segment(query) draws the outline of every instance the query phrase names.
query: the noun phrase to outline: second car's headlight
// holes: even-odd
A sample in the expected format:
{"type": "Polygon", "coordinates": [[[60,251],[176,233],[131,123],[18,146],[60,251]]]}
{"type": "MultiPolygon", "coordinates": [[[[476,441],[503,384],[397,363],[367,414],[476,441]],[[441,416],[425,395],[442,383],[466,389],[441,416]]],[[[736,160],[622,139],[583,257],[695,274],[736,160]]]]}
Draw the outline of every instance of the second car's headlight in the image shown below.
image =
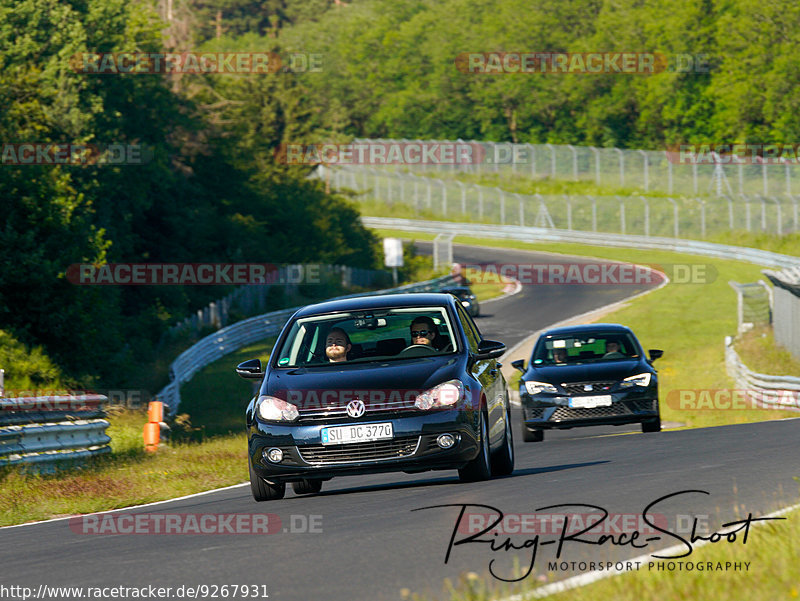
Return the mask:
{"type": "Polygon", "coordinates": [[[299,418],[298,408],[294,405],[278,398],[266,395],[261,395],[258,400],[258,416],[265,420],[276,421],[293,421],[299,418]]]}
{"type": "Polygon", "coordinates": [[[415,401],[415,407],[424,410],[454,405],[463,397],[464,386],[460,380],[454,379],[438,385],[418,395],[415,401]]]}
{"type": "Polygon", "coordinates": [[[625,388],[636,386],[646,387],[649,385],[651,378],[651,374],[646,372],[625,378],[620,384],[620,387],[625,388]]]}
{"type": "Polygon", "coordinates": [[[538,394],[542,392],[553,393],[557,393],[556,387],[550,383],[534,381],[526,381],[525,384],[526,389],[529,394],[538,394]]]}

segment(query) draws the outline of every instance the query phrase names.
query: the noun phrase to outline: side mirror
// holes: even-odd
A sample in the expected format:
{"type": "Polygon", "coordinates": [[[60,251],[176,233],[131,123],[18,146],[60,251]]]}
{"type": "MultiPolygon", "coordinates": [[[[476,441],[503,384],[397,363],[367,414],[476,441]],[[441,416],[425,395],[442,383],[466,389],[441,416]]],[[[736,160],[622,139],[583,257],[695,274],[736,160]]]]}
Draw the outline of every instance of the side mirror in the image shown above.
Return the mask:
{"type": "Polygon", "coordinates": [[[511,366],[517,369],[523,373],[525,373],[524,363],[524,359],[519,359],[511,362],[511,366]]]}
{"type": "Polygon", "coordinates": [[[259,379],[264,375],[262,369],[261,361],[258,359],[253,359],[240,363],[236,368],[236,373],[243,378],[248,379],[259,379]]]}
{"type": "Polygon", "coordinates": [[[479,359],[489,359],[501,357],[506,351],[506,346],[501,342],[490,340],[481,340],[478,345],[476,357],[479,359]]]}
{"type": "Polygon", "coordinates": [[[663,350],[657,349],[649,349],[648,354],[649,352],[650,361],[654,361],[659,358],[663,356],[663,350]]]}

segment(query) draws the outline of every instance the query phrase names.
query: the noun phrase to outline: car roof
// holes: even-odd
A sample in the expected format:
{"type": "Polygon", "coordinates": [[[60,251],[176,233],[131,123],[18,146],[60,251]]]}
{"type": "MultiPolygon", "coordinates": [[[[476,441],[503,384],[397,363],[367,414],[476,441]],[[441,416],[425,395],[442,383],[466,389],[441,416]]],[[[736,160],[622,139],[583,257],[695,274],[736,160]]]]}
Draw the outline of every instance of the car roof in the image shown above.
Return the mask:
{"type": "Polygon", "coordinates": [[[309,305],[299,310],[294,316],[299,317],[344,311],[352,311],[401,307],[452,306],[454,302],[452,295],[443,293],[408,293],[404,294],[373,295],[334,300],[309,305]]]}
{"type": "Polygon", "coordinates": [[[566,336],[572,334],[578,334],[582,335],[600,332],[606,333],[629,334],[634,334],[629,328],[621,324],[611,323],[595,323],[591,324],[587,324],[558,327],[547,330],[541,334],[541,337],[556,336],[566,336]]]}

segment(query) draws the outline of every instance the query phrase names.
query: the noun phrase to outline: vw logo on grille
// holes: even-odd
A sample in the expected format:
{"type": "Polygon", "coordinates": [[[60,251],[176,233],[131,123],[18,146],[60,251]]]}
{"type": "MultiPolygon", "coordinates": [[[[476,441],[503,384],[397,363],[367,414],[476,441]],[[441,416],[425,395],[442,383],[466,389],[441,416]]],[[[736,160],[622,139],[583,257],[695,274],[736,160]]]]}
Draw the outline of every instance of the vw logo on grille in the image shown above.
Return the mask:
{"type": "Polygon", "coordinates": [[[593,390],[593,386],[591,384],[587,384],[583,386],[585,392],[586,391],[591,391],[593,390]]]}
{"type": "Polygon", "coordinates": [[[365,412],[365,405],[363,401],[359,399],[356,399],[349,402],[346,407],[346,411],[349,416],[353,418],[357,418],[362,416],[365,412]]]}

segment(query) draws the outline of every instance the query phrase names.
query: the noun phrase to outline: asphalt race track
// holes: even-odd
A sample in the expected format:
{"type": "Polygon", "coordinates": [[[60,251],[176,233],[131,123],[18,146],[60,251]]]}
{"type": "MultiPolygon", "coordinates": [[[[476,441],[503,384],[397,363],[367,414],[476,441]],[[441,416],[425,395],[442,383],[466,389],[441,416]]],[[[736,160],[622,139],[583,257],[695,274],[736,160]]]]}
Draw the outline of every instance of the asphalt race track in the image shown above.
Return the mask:
{"type": "MultiPolygon", "coordinates": [[[[451,536],[461,541],[468,530],[453,532],[462,505],[479,503],[509,514],[532,514],[549,505],[588,504],[596,508],[549,509],[550,513],[597,513],[598,507],[633,520],[653,501],[679,491],[698,490],[663,501],[651,510],[658,524],[689,539],[685,527],[696,516],[713,529],[723,523],[761,515],[796,502],[800,472],[800,420],[786,421],[642,435],[636,427],[580,429],[545,435],[545,442],[525,444],[516,436],[516,471],[510,477],[474,484],[460,484],[456,472],[431,472],[413,475],[391,474],[335,479],[325,484],[321,495],[297,497],[290,490],[283,501],[255,504],[247,485],[122,513],[197,514],[270,514],[269,523],[279,524],[274,534],[164,535],[85,534],[65,520],[0,530],[0,584],[36,587],[43,583],[60,586],[153,586],[262,585],[271,600],[283,601],[400,599],[403,588],[444,598],[443,579],[457,580],[463,572],[486,573],[492,560],[495,574],[508,579],[515,554],[524,568],[531,563],[531,549],[494,552],[486,542],[453,546],[448,564],[444,562],[451,536]],[[434,504],[449,506],[414,511],[434,504]]],[[[642,287],[599,286],[524,286],[520,293],[485,305],[477,322],[485,337],[503,341],[510,347],[543,326],[635,294],[642,287]]],[[[681,542],[673,536],[656,532],[661,537],[642,548],[608,543],[601,546],[566,540],[559,561],[598,561],[633,557],[681,542]]],[[[456,246],[456,260],[463,262],[545,262],[547,257],[521,251],[490,250],[456,246]]],[[[547,572],[547,563],[554,559],[558,534],[541,526],[535,573],[547,572]]],[[[536,537],[536,533],[511,534],[516,546],[536,537]]],[[[556,572],[557,579],[580,572],[570,569],[556,572]]],[[[488,513],[492,509],[466,508],[467,513],[488,513]]],[[[655,533],[643,532],[638,544],[655,533]]]]}

